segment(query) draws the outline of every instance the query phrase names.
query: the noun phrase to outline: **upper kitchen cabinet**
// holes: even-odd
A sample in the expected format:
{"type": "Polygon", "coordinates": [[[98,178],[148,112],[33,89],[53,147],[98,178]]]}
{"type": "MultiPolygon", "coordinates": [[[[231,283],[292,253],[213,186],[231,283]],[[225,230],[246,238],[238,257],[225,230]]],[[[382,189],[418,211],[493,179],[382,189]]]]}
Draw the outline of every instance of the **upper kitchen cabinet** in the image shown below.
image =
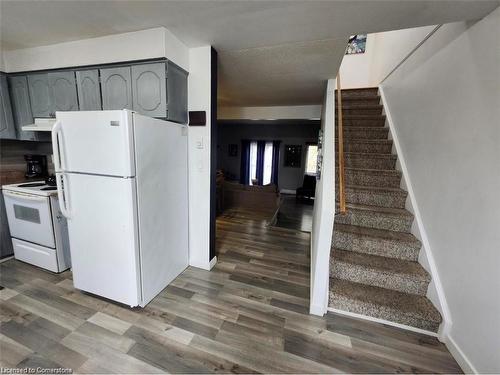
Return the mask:
{"type": "Polygon", "coordinates": [[[14,118],[17,130],[17,138],[21,140],[38,140],[36,132],[24,131],[20,128],[24,125],[28,125],[33,123],[33,117],[31,109],[29,92],[28,87],[28,82],[26,76],[14,76],[9,78],[12,105],[14,118]]]}
{"type": "Polygon", "coordinates": [[[8,89],[7,75],[0,73],[0,139],[16,139],[16,130],[12,112],[10,97],[8,89]]]}
{"type": "Polygon", "coordinates": [[[79,101],[79,106],[80,110],[102,110],[101,99],[101,93],[99,81],[99,73],[97,69],[94,70],[76,71],[77,86],[79,101]]]}
{"type": "Polygon", "coordinates": [[[31,103],[31,112],[34,117],[49,117],[53,116],[53,106],[52,91],[49,86],[49,81],[48,74],[43,74],[28,75],[29,96],[31,103]]]}
{"type": "Polygon", "coordinates": [[[139,113],[153,117],[166,117],[167,111],[166,82],[166,66],[164,62],[151,64],[133,65],[131,69],[132,79],[133,109],[139,113]]]}
{"type": "Polygon", "coordinates": [[[167,119],[171,121],[182,123],[188,123],[187,99],[188,91],[188,73],[178,66],[169,61],[168,63],[167,76],[167,90],[168,94],[167,107],[168,114],[167,119]]]}
{"type": "Polygon", "coordinates": [[[114,68],[100,69],[101,80],[102,102],[102,106],[104,110],[129,109],[133,109],[131,75],[131,67],[118,67],[114,68]]]}
{"type": "Polygon", "coordinates": [[[52,106],[51,117],[55,116],[55,111],[75,111],[79,110],[76,84],[75,79],[75,73],[72,71],[56,71],[48,74],[49,87],[51,91],[50,97],[53,101],[52,106]]]}

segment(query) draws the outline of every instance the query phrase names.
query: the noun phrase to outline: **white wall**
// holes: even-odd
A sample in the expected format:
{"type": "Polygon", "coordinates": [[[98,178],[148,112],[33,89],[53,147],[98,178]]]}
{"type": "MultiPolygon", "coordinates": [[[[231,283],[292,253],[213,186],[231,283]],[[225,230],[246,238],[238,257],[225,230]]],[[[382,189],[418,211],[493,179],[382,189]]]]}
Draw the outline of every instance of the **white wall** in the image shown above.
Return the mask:
{"type": "Polygon", "coordinates": [[[335,180],[335,160],[334,143],[335,119],[334,100],[335,81],[331,78],[327,83],[321,119],[321,127],[323,131],[323,158],[321,179],[317,182],[316,187],[315,202],[313,212],[313,220],[311,236],[311,268],[310,291],[310,313],[316,315],[322,316],[326,311],[328,303],[329,271],[329,263],[335,211],[335,198],[334,194],[335,180]]]}
{"type": "Polygon", "coordinates": [[[211,111],[211,46],[190,49],[188,58],[190,62],[188,84],[188,111],[206,111],[206,126],[189,127],[188,137],[189,173],[189,215],[190,219],[189,226],[190,255],[189,264],[204,269],[210,269],[209,258],[210,220],[210,179],[211,111]]]}
{"type": "Polygon", "coordinates": [[[301,106],[279,106],[257,107],[218,107],[218,119],[239,119],[262,120],[289,119],[319,119],[321,115],[321,105],[305,105],[301,106]]]}
{"type": "Polygon", "coordinates": [[[186,70],[189,70],[189,49],[168,30],[162,27],[157,28],[88,39],[18,50],[4,51],[4,58],[5,68],[7,72],[27,71],[99,64],[154,58],[166,57],[186,70]]]}
{"type": "Polygon", "coordinates": [[[456,23],[442,26],[402,65],[382,84],[389,109],[417,206],[449,307],[452,323],[446,342],[450,350],[466,371],[500,373],[500,359],[498,352],[500,345],[500,201],[499,197],[500,187],[500,50],[498,39],[500,32],[500,7],[476,24],[456,23]]]}
{"type": "Polygon", "coordinates": [[[365,54],[345,55],[340,68],[341,78],[341,84],[343,89],[367,87],[377,87],[385,77],[400,62],[436,27],[434,26],[423,27],[391,31],[387,32],[367,34],[366,50],[365,54]]]}

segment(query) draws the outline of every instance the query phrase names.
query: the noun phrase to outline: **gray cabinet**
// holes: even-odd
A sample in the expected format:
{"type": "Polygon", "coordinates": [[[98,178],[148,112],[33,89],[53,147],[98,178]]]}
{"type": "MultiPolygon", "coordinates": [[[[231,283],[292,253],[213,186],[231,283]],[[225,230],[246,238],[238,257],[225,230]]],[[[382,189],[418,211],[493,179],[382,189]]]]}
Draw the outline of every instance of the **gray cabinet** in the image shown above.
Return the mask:
{"type": "Polygon", "coordinates": [[[3,194],[0,188],[0,259],[9,256],[13,254],[13,249],[11,237],[8,224],[7,215],[4,202],[3,194]]]}
{"type": "Polygon", "coordinates": [[[12,108],[10,98],[8,87],[7,77],[4,73],[0,73],[0,139],[16,139],[16,130],[12,112],[12,108]]]}
{"type": "Polygon", "coordinates": [[[99,73],[97,69],[93,70],[77,71],[76,74],[77,86],[79,102],[79,109],[84,111],[89,110],[102,110],[101,99],[101,93],[99,81],[99,73]]]}
{"type": "Polygon", "coordinates": [[[133,109],[131,75],[131,71],[130,67],[119,67],[115,68],[100,69],[101,80],[102,102],[102,106],[104,110],[133,109]]]}
{"type": "Polygon", "coordinates": [[[9,78],[11,96],[13,112],[15,122],[17,131],[17,138],[21,140],[38,140],[36,132],[26,131],[22,131],[21,127],[24,125],[28,125],[33,123],[33,116],[31,110],[30,99],[27,78],[26,76],[15,76],[9,78]]]}
{"type": "Polygon", "coordinates": [[[161,63],[135,65],[131,66],[132,80],[133,109],[139,113],[153,117],[166,117],[167,109],[166,86],[166,65],[162,61],[161,63]]]}
{"type": "Polygon", "coordinates": [[[187,123],[188,121],[187,101],[188,89],[187,90],[188,82],[187,78],[189,74],[181,68],[169,61],[168,63],[167,76],[167,91],[168,95],[167,104],[167,119],[171,121],[182,123],[187,123]]]}
{"type": "Polygon", "coordinates": [[[29,96],[30,98],[32,115],[35,117],[51,117],[53,112],[53,106],[52,91],[50,88],[49,83],[48,74],[42,74],[28,75],[29,96]]]}
{"type": "Polygon", "coordinates": [[[56,71],[48,74],[48,82],[51,93],[50,97],[53,101],[51,104],[51,117],[55,116],[55,111],[78,111],[78,101],[75,77],[75,73],[72,71],[56,71]]]}

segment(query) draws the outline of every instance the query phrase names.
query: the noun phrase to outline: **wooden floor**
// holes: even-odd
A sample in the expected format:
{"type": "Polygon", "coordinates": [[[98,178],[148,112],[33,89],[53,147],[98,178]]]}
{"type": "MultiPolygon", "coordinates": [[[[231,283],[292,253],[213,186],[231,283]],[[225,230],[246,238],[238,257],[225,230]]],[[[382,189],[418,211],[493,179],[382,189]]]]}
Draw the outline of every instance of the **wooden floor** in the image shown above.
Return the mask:
{"type": "Polygon", "coordinates": [[[298,201],[294,195],[283,195],[282,193],[280,206],[275,219],[274,226],[279,227],[298,230],[306,232],[311,232],[312,228],[313,206],[313,201],[298,201]]]}
{"type": "Polygon", "coordinates": [[[72,287],[71,272],[55,275],[14,260],[1,263],[0,367],[62,367],[89,373],[228,373],[338,373],[439,372],[454,373],[461,371],[444,346],[433,338],[381,325],[330,314],[323,318],[307,315],[309,291],[309,234],[267,226],[268,216],[242,211],[230,211],[217,220],[219,264],[210,272],[189,268],[144,309],[131,309],[79,292],[72,287]]]}

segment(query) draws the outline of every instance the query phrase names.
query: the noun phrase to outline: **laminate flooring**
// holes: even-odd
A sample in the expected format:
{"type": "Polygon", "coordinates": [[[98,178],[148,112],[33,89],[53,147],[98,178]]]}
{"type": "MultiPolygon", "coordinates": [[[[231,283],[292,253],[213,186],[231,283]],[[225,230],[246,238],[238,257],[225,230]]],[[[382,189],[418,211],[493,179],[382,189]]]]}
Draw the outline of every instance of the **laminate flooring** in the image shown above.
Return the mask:
{"type": "Polygon", "coordinates": [[[456,373],[461,370],[444,345],[434,338],[379,324],[328,313],[325,317],[308,316],[309,282],[309,233],[270,226],[268,214],[234,209],[223,214],[217,221],[218,263],[211,272],[189,267],[151,302],[144,308],[130,308],[75,290],[69,272],[57,275],[15,260],[0,263],[0,367],[67,368],[79,373],[353,373],[433,372],[456,373]]]}

